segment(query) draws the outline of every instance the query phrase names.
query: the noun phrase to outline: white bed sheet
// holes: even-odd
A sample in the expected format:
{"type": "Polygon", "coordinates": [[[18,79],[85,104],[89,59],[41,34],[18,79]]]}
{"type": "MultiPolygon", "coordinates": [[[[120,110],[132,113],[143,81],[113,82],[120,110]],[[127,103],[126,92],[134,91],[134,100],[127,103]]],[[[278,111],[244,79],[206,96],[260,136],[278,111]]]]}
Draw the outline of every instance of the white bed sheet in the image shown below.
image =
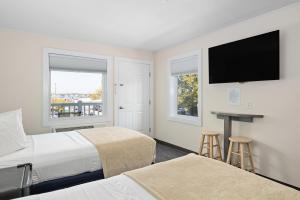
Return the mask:
{"type": "Polygon", "coordinates": [[[47,193],[20,198],[22,200],[97,200],[101,199],[106,200],[154,200],[156,199],[143,188],[127,176],[123,175],[119,175],[114,177],[84,184],[65,189],[47,193]]]}
{"type": "Polygon", "coordinates": [[[24,149],[8,155],[0,157],[0,168],[9,166],[13,166],[24,163],[29,162],[33,164],[33,184],[64,177],[81,174],[81,173],[95,171],[101,169],[102,167],[98,152],[92,143],[91,143],[77,132],[73,131],[68,132],[51,133],[27,136],[27,147],[24,149]]]}

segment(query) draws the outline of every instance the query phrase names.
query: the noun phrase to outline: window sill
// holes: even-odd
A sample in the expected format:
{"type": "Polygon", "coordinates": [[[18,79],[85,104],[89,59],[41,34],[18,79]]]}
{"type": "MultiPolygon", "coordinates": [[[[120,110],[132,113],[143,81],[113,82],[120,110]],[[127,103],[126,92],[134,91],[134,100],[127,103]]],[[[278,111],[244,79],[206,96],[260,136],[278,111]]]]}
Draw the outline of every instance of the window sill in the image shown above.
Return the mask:
{"type": "Polygon", "coordinates": [[[170,121],[182,123],[196,126],[201,126],[201,121],[200,117],[183,116],[177,115],[173,115],[175,116],[169,116],[168,119],[170,121]]]}
{"type": "Polygon", "coordinates": [[[56,127],[54,128],[67,127],[89,125],[101,124],[105,124],[110,123],[110,122],[111,121],[104,117],[80,117],[76,118],[67,118],[53,119],[49,119],[49,118],[44,121],[44,126],[47,127],[56,127]]]}

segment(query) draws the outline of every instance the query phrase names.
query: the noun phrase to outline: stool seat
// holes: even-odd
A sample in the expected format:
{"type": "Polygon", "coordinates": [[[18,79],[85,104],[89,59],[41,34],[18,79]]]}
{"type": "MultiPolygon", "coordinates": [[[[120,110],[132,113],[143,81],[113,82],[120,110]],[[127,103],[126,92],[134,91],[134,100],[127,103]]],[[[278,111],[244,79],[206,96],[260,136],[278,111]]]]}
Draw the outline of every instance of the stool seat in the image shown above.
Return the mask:
{"type": "Polygon", "coordinates": [[[207,136],[218,136],[221,134],[219,133],[214,131],[210,131],[204,130],[202,133],[202,135],[207,136]]]}
{"type": "Polygon", "coordinates": [[[229,140],[232,142],[245,143],[251,143],[252,141],[253,140],[247,137],[241,136],[231,136],[230,138],[229,136],[229,140]]]}

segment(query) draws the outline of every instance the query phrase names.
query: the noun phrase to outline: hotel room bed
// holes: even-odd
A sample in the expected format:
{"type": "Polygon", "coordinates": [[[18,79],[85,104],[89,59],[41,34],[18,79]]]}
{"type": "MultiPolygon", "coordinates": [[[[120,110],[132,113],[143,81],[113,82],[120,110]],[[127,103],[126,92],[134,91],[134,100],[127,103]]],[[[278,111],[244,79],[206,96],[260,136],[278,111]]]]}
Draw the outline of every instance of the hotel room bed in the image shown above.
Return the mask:
{"type": "Polygon", "coordinates": [[[141,199],[146,200],[202,200],[214,200],[218,199],[227,200],[242,200],[246,199],[253,200],[300,200],[300,192],[291,188],[284,186],[246,171],[234,167],[222,162],[198,156],[194,154],[191,154],[180,158],[135,170],[130,171],[123,174],[106,179],[88,183],[65,189],[53,192],[25,197],[21,200],[59,200],[78,199],[95,200],[100,199],[111,200],[116,199],[123,200],[128,199],[137,200],[141,199]]]}
{"type": "Polygon", "coordinates": [[[34,184],[40,183],[46,181],[79,174],[86,172],[91,172],[99,170],[102,168],[100,159],[97,151],[93,145],[77,132],[73,131],[68,132],[43,134],[26,136],[28,146],[26,148],[11,154],[1,157],[0,158],[1,167],[9,166],[13,166],[24,163],[32,163],[33,165],[32,179],[34,184]]]}
{"type": "Polygon", "coordinates": [[[0,168],[11,166],[15,166],[24,163],[33,163],[32,179],[33,181],[32,192],[35,194],[50,191],[104,178],[104,174],[102,168],[101,158],[97,150],[96,146],[92,143],[80,133],[75,131],[71,131],[67,132],[53,133],[26,136],[26,142],[27,146],[26,148],[4,156],[0,156],[0,168]]]}
{"type": "Polygon", "coordinates": [[[143,199],[144,200],[155,200],[155,198],[144,189],[131,179],[124,175],[120,175],[98,181],[91,182],[57,191],[53,192],[46,193],[38,195],[29,196],[21,199],[24,200],[49,200],[53,199],[62,200],[106,200],[114,200],[118,199],[119,200],[124,199],[139,200],[143,199]]]}
{"type": "Polygon", "coordinates": [[[53,133],[26,136],[27,147],[26,148],[4,156],[0,157],[0,168],[11,166],[15,166],[24,163],[32,163],[33,165],[32,177],[33,187],[33,192],[38,193],[45,192],[60,188],[59,185],[63,185],[59,182],[63,182],[68,185],[73,185],[85,179],[86,181],[93,180],[97,177],[98,179],[103,178],[103,173],[101,174],[102,165],[101,164],[101,160],[95,147],[79,133],[74,131],[69,132],[53,133]],[[96,172],[93,177],[88,177],[88,173],[92,172],[96,172]],[[76,179],[76,175],[80,175],[78,180],[76,179]],[[56,187],[52,186],[54,182],[56,187]]]}

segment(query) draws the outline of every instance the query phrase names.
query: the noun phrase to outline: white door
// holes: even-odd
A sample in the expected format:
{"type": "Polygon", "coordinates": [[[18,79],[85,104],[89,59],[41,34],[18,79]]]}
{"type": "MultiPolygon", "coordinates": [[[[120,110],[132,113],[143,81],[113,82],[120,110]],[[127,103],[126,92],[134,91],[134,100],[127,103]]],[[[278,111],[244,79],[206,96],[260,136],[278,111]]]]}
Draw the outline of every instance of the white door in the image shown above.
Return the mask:
{"type": "Polygon", "coordinates": [[[116,125],[128,128],[142,132],[150,136],[150,64],[144,63],[133,60],[117,59],[116,62],[116,104],[116,108],[115,117],[116,125]]]}

